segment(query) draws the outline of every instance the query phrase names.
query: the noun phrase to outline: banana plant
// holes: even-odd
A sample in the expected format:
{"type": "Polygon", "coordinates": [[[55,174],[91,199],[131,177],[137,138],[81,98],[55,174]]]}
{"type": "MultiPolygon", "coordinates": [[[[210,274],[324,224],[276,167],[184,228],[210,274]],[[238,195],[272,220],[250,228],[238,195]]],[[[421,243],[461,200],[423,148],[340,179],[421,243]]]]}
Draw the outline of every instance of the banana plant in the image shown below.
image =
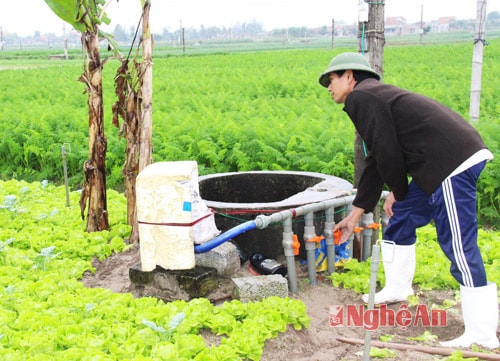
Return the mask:
{"type": "MultiPolygon", "coordinates": [[[[100,31],[99,26],[104,23],[109,24],[110,20],[106,15],[104,10],[109,3],[104,0],[44,0],[57,16],[74,27],[81,35],[82,46],[84,55],[84,72],[78,79],[85,84],[88,97],[89,121],[89,158],[84,164],[84,183],[80,201],[81,218],[85,220],[85,212],[88,202],[86,231],[90,232],[109,230],[109,221],[107,207],[105,166],[106,158],[107,142],[104,132],[104,118],[102,84],[102,70],[105,62],[101,62],[99,43],[100,35],[105,37],[111,42],[113,37],[100,31]]],[[[117,49],[116,45],[111,47],[117,49]]]]}
{"type": "Polygon", "coordinates": [[[127,143],[125,164],[122,173],[124,177],[125,193],[127,200],[127,215],[128,223],[132,226],[132,230],[129,241],[134,242],[139,241],[138,224],[136,208],[136,177],[145,167],[152,163],[152,84],[153,80],[152,69],[153,38],[150,30],[149,19],[151,0],[141,0],[142,10],[141,20],[136,30],[134,42],[139,33],[139,25],[142,25],[141,38],[134,57],[130,59],[131,51],[128,57],[122,60],[115,76],[115,93],[118,99],[113,106],[113,124],[120,129],[119,134],[124,136],[127,143]],[[120,126],[120,119],[124,120],[120,126]]]}
{"type": "MultiPolygon", "coordinates": [[[[111,21],[104,11],[112,0],[104,1],[106,0],[45,0],[46,3],[55,14],[61,19],[72,26],[76,30],[82,33],[88,30],[93,30],[95,25],[99,26],[103,24],[109,25],[111,21]]],[[[105,38],[110,44],[113,50],[117,49],[117,44],[112,35],[99,29],[98,30],[100,38],[105,38]]],[[[119,55],[117,52],[115,55],[119,55]]]]}
{"type": "Polygon", "coordinates": [[[84,163],[84,171],[85,181],[80,201],[81,215],[85,218],[84,212],[88,200],[87,232],[109,229],[106,206],[105,164],[106,142],[103,125],[102,92],[102,65],[100,60],[98,42],[99,38],[106,38],[122,64],[116,74],[115,92],[119,98],[113,107],[113,124],[119,126],[119,117],[125,121],[120,130],[127,140],[126,160],[123,172],[125,180],[127,202],[127,217],[132,227],[131,241],[138,241],[138,231],[135,192],[135,179],[138,173],[152,162],[152,114],[151,110],[152,96],[152,56],[153,40],[149,25],[149,17],[151,0],[140,0],[143,11],[141,18],[142,28],[142,64],[134,57],[132,71],[129,70],[129,58],[123,59],[116,49],[118,48],[112,36],[98,30],[101,23],[109,24],[110,20],[104,10],[111,0],[45,0],[49,7],[62,19],[82,33],[82,45],[87,54],[83,73],[79,80],[86,84],[89,97],[89,143],[90,159],[84,163]]]}

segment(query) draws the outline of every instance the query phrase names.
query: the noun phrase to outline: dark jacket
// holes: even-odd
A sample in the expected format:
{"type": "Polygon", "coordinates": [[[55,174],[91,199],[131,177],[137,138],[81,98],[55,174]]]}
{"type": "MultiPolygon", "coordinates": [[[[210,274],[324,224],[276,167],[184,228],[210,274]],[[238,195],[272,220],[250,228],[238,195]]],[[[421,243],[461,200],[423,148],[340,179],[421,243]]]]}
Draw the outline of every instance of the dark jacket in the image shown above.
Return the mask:
{"type": "Polygon", "coordinates": [[[473,154],[486,147],[479,134],[472,126],[457,113],[430,98],[389,85],[384,84],[374,79],[366,79],[357,85],[346,98],[344,110],[349,116],[368,149],[369,153],[365,159],[366,164],[360,177],[357,194],[353,204],[368,211],[372,211],[380,197],[384,183],[390,188],[397,200],[403,200],[408,190],[408,177],[409,175],[426,194],[431,195],[448,175],[473,154]]]}

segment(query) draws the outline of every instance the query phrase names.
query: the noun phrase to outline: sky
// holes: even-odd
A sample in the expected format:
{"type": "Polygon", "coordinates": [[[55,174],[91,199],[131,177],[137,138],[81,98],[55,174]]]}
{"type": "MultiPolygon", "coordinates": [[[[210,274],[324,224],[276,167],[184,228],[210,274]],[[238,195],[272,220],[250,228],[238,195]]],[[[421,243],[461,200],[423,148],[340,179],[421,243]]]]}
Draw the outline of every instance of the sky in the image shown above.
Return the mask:
{"type": "MultiPolygon", "coordinates": [[[[240,23],[256,21],[262,23],[265,30],[288,27],[301,27],[330,26],[333,18],[337,22],[355,23],[358,19],[358,8],[360,0],[151,0],[150,24],[154,32],[160,32],[165,28],[171,31],[177,30],[181,25],[185,28],[198,28],[202,25],[206,27],[213,26],[230,26],[240,23]]],[[[4,32],[16,33],[21,36],[32,35],[36,31],[61,35],[64,27],[68,31],[71,27],[55,16],[43,0],[0,0],[0,26],[4,32]]],[[[441,16],[455,16],[459,19],[475,19],[477,0],[385,0],[385,17],[402,16],[410,22],[419,22],[423,11],[423,21],[435,20],[441,16]]],[[[131,26],[136,26],[140,16],[141,8],[139,0],[120,0],[111,2],[106,12],[111,19],[110,25],[102,29],[111,32],[118,23],[127,29],[131,26]]],[[[487,13],[500,10],[500,0],[487,0],[487,13]]]]}

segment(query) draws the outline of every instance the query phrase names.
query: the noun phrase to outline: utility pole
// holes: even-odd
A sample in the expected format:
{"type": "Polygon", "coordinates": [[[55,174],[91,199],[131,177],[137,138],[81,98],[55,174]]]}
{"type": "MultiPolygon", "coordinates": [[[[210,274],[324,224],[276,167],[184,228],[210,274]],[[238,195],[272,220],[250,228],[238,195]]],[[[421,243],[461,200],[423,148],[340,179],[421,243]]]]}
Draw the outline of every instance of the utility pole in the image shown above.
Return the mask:
{"type": "MultiPolygon", "coordinates": [[[[359,0],[358,25],[358,52],[366,56],[371,67],[382,76],[383,74],[383,55],[385,39],[384,1],[372,0],[369,2],[365,0],[359,0]]],[[[356,188],[364,166],[364,160],[365,156],[362,142],[358,134],[356,132],[355,146],[354,185],[356,188]]]]}
{"type": "Polygon", "coordinates": [[[153,118],[152,114],[153,74],[153,38],[150,26],[150,13],[152,0],[144,0],[142,30],[142,40],[143,60],[141,66],[142,82],[140,92],[142,99],[141,123],[140,140],[139,169],[138,173],[152,163],[152,136],[153,118]]]}
{"type": "Polygon", "coordinates": [[[183,52],[184,55],[185,53],[185,38],[184,29],[182,25],[182,20],[180,20],[180,45],[183,52]]]}
{"type": "Polygon", "coordinates": [[[4,48],[3,35],[3,29],[1,25],[0,27],[0,50],[2,50],[3,52],[4,48]]]}
{"type": "Polygon", "coordinates": [[[421,13],[420,30],[420,44],[423,44],[424,25],[423,20],[423,5],[421,5],[421,13]]]}
{"type": "MultiPolygon", "coordinates": [[[[358,51],[366,56],[371,67],[382,77],[383,73],[383,59],[385,40],[385,29],[384,0],[360,0],[358,17],[359,27],[358,26],[359,47],[358,51]]],[[[366,151],[362,139],[356,131],[354,151],[354,187],[358,186],[359,180],[362,172],[365,166],[366,151]]],[[[373,232],[371,240],[366,239],[364,242],[369,242],[372,244],[378,240],[378,232],[373,232]]],[[[371,252],[371,247],[363,246],[363,257],[369,257],[371,252]]],[[[378,219],[380,215],[380,210],[377,206],[373,211],[375,219],[378,219]]],[[[369,360],[369,355],[364,355],[364,360],[369,360]]],[[[365,338],[365,344],[368,342],[365,338]]]]}
{"type": "Polygon", "coordinates": [[[473,56],[472,61],[472,76],[471,83],[470,106],[470,121],[474,123],[478,122],[480,111],[480,101],[482,77],[483,49],[486,43],[485,36],[485,28],[486,14],[487,0],[478,0],[477,3],[476,19],[473,56]]]}
{"type": "Polygon", "coordinates": [[[368,61],[373,69],[382,75],[383,71],[383,56],[385,41],[385,33],[384,0],[359,0],[358,27],[358,51],[362,54],[368,57],[368,61]]]}
{"type": "Polygon", "coordinates": [[[335,27],[335,23],[333,18],[332,17],[332,21],[331,38],[331,47],[333,50],[334,46],[334,41],[335,27]]]}
{"type": "MultiPolygon", "coordinates": [[[[366,49],[366,29],[368,22],[368,6],[364,0],[359,0],[358,11],[358,52],[365,55],[366,49]]],[[[365,156],[364,151],[363,142],[358,132],[355,133],[354,156],[354,175],[353,184],[356,189],[358,186],[361,174],[364,168],[364,160],[365,156]]]]}
{"type": "Polygon", "coordinates": [[[385,29],[384,0],[371,0],[366,2],[369,4],[368,21],[366,32],[367,46],[368,50],[368,61],[373,69],[382,76],[383,74],[383,59],[385,40],[385,29]]]}
{"type": "Polygon", "coordinates": [[[358,52],[364,55],[367,50],[366,47],[366,29],[368,22],[368,6],[365,0],[359,0],[358,9],[358,52]]]}
{"type": "Polygon", "coordinates": [[[65,26],[63,22],[63,34],[64,48],[64,52],[65,60],[68,60],[68,39],[65,26]]]}

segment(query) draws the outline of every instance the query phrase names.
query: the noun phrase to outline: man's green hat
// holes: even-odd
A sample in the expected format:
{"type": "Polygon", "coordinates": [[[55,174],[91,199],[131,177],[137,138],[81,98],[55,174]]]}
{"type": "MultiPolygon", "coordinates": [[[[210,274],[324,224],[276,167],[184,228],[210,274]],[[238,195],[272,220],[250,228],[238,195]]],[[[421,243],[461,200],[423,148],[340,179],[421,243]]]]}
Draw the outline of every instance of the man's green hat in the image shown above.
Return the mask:
{"type": "Polygon", "coordinates": [[[330,82],[329,76],[331,72],[346,70],[354,70],[365,71],[374,74],[380,81],[380,75],[375,71],[371,68],[368,62],[362,54],[351,52],[345,52],[334,57],[330,62],[326,70],[321,74],[319,78],[319,82],[322,86],[327,87],[329,86],[330,82]]]}

